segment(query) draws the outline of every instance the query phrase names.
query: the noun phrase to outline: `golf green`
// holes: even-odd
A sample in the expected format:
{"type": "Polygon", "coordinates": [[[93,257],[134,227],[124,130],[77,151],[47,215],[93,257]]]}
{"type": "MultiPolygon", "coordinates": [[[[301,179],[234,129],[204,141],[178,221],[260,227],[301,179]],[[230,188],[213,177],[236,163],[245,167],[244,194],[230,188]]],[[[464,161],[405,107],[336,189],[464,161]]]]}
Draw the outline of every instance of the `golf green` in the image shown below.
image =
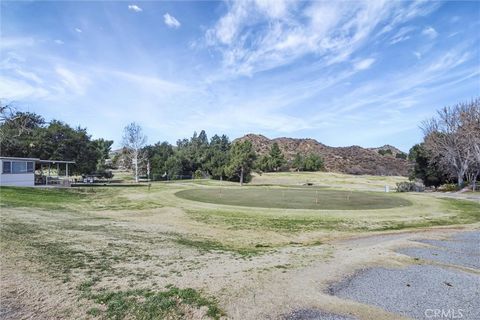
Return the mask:
{"type": "Polygon", "coordinates": [[[330,190],[326,189],[286,188],[270,188],[244,187],[242,188],[199,188],[180,191],[175,194],[179,197],[190,200],[202,202],[226,205],[269,208],[298,209],[339,210],[351,210],[384,209],[409,206],[413,203],[397,194],[391,194],[375,192],[351,191],[330,190]]]}

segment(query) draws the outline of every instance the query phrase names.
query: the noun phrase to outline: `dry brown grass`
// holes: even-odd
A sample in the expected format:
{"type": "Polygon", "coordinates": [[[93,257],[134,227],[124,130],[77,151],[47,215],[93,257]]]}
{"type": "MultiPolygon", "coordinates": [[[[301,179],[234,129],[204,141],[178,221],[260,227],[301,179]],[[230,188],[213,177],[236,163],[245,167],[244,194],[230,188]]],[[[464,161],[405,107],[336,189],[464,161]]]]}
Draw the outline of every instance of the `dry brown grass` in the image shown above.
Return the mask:
{"type": "MultiPolygon", "coordinates": [[[[181,289],[192,288],[213,304],[216,299],[228,318],[245,319],[274,318],[295,308],[312,307],[339,313],[349,312],[361,319],[392,318],[390,314],[376,308],[331,297],[323,291],[329,283],[362,267],[379,264],[400,266],[413,262],[390,249],[406,244],[415,237],[437,237],[448,234],[450,229],[426,229],[437,222],[472,223],[468,228],[479,227],[476,215],[461,216],[472,208],[451,205],[451,200],[438,199],[427,194],[401,194],[414,204],[410,207],[378,210],[339,211],[335,210],[294,210],[238,207],[189,201],[177,198],[175,192],[190,188],[237,187],[227,182],[198,181],[182,183],[154,184],[149,192],[146,188],[127,188],[109,189],[102,193],[101,189],[78,200],[59,203],[57,210],[52,210],[52,203],[26,202],[21,206],[21,193],[14,194],[18,201],[9,202],[4,192],[2,197],[1,286],[2,308],[13,318],[79,319],[83,318],[108,317],[108,304],[99,303],[94,297],[103,292],[112,292],[112,297],[125,304],[132,289],[158,293],[165,292],[170,284],[181,289]],[[383,229],[401,229],[385,236],[383,229]],[[416,234],[401,231],[413,227],[416,234]]],[[[385,180],[340,176],[335,186],[339,188],[346,180],[347,190],[355,180],[359,190],[395,181],[390,177],[385,180]]],[[[198,319],[207,317],[207,307],[182,306],[185,318],[198,319]]],[[[287,184],[296,185],[299,177],[279,177],[289,179],[287,184]]],[[[311,181],[325,176],[312,174],[311,181]]]]}

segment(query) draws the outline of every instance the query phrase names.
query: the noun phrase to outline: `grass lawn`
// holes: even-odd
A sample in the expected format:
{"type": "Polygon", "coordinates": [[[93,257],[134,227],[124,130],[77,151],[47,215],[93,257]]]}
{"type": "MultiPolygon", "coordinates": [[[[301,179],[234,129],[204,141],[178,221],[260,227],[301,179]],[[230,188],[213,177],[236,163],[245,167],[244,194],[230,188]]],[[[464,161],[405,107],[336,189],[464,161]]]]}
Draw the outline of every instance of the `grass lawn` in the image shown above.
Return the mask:
{"type": "Polygon", "coordinates": [[[295,209],[334,210],[355,210],[378,209],[384,209],[411,206],[411,202],[397,194],[392,194],[356,191],[334,190],[299,188],[258,188],[210,188],[183,190],[176,193],[178,197],[190,200],[228,205],[252,207],[295,209]]]}
{"type": "Polygon", "coordinates": [[[298,270],[311,263],[330,259],[333,251],[332,240],[369,233],[439,226],[474,224],[480,222],[480,206],[478,202],[435,197],[426,193],[388,194],[377,192],[381,186],[392,182],[392,178],[321,174],[313,173],[308,180],[331,179],[335,188],[302,187],[300,181],[305,181],[307,174],[288,174],[263,176],[263,183],[269,186],[250,185],[240,188],[234,183],[205,180],[162,183],[152,183],[151,187],[107,187],[54,189],[1,187],[0,192],[0,253],[2,272],[2,308],[44,310],[50,318],[147,319],[163,318],[176,319],[218,318],[243,304],[242,313],[259,306],[247,299],[251,294],[245,287],[272,275],[276,279],[292,270],[298,270]],[[15,296],[19,292],[28,292],[19,306],[15,296]],[[270,183],[277,179],[282,181],[281,186],[270,183]]]}

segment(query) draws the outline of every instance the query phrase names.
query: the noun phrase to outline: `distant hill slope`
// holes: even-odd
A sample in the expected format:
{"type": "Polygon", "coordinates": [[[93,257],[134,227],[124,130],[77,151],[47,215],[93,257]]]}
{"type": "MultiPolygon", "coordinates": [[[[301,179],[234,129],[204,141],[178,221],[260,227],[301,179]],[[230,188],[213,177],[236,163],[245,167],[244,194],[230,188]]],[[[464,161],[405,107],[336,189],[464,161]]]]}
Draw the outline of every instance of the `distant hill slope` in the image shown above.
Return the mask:
{"type": "Polygon", "coordinates": [[[389,155],[395,157],[398,155],[396,154],[402,154],[406,156],[406,154],[402,151],[395,147],[387,144],[383,146],[374,148],[368,148],[368,150],[371,150],[377,152],[377,153],[384,152],[385,155],[389,155]],[[389,153],[385,153],[387,150],[389,153]],[[388,154],[390,153],[391,151],[391,154],[388,154]]]}
{"type": "Polygon", "coordinates": [[[262,155],[268,152],[273,143],[277,142],[280,148],[288,160],[292,160],[297,153],[303,154],[314,153],[321,155],[325,162],[325,167],[327,171],[332,171],[353,174],[392,175],[408,176],[410,164],[407,160],[395,158],[396,153],[403,153],[395,147],[387,145],[379,148],[363,148],[359,146],[341,147],[331,147],[323,144],[313,139],[299,139],[282,137],[280,138],[270,139],[262,135],[254,134],[248,134],[236,140],[242,141],[247,140],[251,141],[257,153],[262,155]],[[394,155],[380,155],[377,150],[385,150],[390,149],[394,155]]]}

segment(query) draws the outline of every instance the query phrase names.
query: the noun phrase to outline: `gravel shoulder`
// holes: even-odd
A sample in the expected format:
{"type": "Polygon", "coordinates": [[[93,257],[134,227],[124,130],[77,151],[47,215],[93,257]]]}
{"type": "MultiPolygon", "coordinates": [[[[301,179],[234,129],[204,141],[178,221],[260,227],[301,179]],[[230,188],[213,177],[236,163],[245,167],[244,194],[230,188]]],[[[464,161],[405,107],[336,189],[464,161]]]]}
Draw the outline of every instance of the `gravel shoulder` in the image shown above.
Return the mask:
{"type": "Polygon", "coordinates": [[[446,239],[441,240],[427,239],[415,240],[428,246],[417,248],[403,248],[395,251],[413,257],[419,264],[412,264],[406,267],[396,268],[379,267],[362,269],[351,276],[329,287],[329,293],[340,298],[352,300],[366,304],[376,306],[393,313],[415,319],[429,319],[433,317],[472,319],[480,319],[480,256],[479,247],[480,231],[458,233],[446,239]]]}

